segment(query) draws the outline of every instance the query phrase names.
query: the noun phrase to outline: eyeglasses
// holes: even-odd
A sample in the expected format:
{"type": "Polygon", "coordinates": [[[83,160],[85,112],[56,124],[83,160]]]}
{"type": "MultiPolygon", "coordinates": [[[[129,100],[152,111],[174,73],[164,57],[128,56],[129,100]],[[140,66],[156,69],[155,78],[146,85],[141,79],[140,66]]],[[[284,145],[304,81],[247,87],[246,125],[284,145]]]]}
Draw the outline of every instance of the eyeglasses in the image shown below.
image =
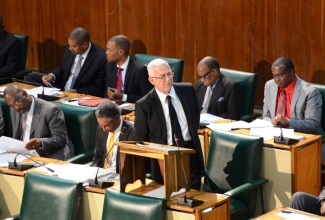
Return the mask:
{"type": "Polygon", "coordinates": [[[14,108],[14,107],[19,105],[21,103],[22,97],[21,96],[17,98],[16,98],[13,103],[14,104],[10,105],[10,107],[14,108]]]}
{"type": "Polygon", "coordinates": [[[164,79],[165,81],[167,77],[171,79],[171,77],[172,79],[174,75],[174,71],[173,73],[172,71],[168,73],[160,76],[161,77],[157,77],[151,76],[151,78],[154,78],[159,79],[164,81],[164,79]]]}
{"type": "Polygon", "coordinates": [[[205,79],[206,76],[210,73],[212,73],[210,72],[214,69],[212,69],[210,70],[202,76],[198,76],[199,79],[205,79]]]}

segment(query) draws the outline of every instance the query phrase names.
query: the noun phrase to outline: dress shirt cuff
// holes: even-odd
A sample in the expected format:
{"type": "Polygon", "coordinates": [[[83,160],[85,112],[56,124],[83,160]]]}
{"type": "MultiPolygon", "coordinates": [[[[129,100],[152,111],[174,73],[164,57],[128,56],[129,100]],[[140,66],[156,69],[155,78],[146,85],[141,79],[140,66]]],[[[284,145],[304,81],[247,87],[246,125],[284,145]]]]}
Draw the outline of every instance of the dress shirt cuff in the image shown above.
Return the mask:
{"type": "Polygon", "coordinates": [[[127,98],[127,94],[123,94],[122,102],[123,101],[125,101],[126,103],[127,98]]]}

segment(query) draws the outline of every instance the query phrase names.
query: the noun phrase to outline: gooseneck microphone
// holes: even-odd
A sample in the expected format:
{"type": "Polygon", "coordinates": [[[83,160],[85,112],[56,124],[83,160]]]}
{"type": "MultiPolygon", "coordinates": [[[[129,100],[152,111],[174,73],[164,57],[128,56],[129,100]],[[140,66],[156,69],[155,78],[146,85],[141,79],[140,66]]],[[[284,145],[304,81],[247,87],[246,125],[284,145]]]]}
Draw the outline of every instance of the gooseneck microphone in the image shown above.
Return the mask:
{"type": "Polygon", "coordinates": [[[296,139],[285,137],[283,135],[282,129],[283,128],[279,127],[281,131],[280,134],[280,136],[274,136],[274,143],[289,145],[293,144],[299,141],[300,140],[296,139]]]}
{"type": "Polygon", "coordinates": [[[11,169],[16,169],[20,171],[23,171],[29,169],[36,166],[35,165],[35,164],[42,166],[51,172],[54,172],[54,170],[48,167],[44,164],[32,159],[32,158],[26,156],[26,155],[20,153],[16,153],[18,154],[16,155],[13,162],[8,162],[8,168],[11,169]],[[19,155],[23,156],[30,160],[34,162],[36,164],[25,163],[17,163],[17,156],[19,155]]]}
{"type": "MultiPolygon", "coordinates": [[[[89,181],[89,185],[92,186],[96,186],[100,188],[106,188],[114,185],[115,181],[108,180],[104,181],[98,180],[98,174],[100,167],[98,167],[96,174],[94,179],[90,179],[89,181]]],[[[110,150],[106,153],[105,158],[108,156],[113,149],[114,147],[112,146],[110,150]]],[[[123,127],[120,132],[120,136],[121,135],[125,134],[123,133],[126,128],[127,127],[123,127]]]]}
{"type": "Polygon", "coordinates": [[[186,193],[188,186],[188,182],[187,177],[185,171],[183,160],[181,155],[179,146],[178,141],[178,139],[174,133],[174,139],[177,146],[180,159],[180,160],[182,167],[183,173],[185,180],[186,188],[184,193],[184,197],[180,198],[177,199],[177,204],[180,205],[184,205],[190,207],[194,207],[199,205],[203,203],[203,201],[201,200],[193,199],[193,197],[191,197],[187,198],[186,193]]]}
{"type": "Polygon", "coordinates": [[[30,85],[37,86],[42,86],[42,94],[38,94],[38,98],[48,101],[54,101],[59,99],[60,97],[55,96],[47,95],[44,94],[44,85],[42,84],[37,83],[23,80],[20,80],[15,78],[11,78],[12,81],[14,82],[18,82],[30,85]]]}

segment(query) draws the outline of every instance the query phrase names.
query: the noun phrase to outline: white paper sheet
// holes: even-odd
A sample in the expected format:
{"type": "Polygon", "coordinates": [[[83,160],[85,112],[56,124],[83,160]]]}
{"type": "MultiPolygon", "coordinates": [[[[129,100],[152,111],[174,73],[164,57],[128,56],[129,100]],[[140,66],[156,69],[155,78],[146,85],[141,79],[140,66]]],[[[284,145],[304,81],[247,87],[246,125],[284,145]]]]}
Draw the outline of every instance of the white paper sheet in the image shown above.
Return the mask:
{"type": "Polygon", "coordinates": [[[9,151],[24,154],[29,154],[29,150],[25,148],[25,143],[19,140],[4,136],[1,136],[0,139],[0,150],[9,151]]]}
{"type": "Polygon", "coordinates": [[[18,155],[18,157],[16,153],[2,153],[4,154],[0,154],[0,167],[8,167],[8,162],[13,162],[16,156],[16,162],[19,162],[31,156],[26,155],[28,156],[18,155]]]}

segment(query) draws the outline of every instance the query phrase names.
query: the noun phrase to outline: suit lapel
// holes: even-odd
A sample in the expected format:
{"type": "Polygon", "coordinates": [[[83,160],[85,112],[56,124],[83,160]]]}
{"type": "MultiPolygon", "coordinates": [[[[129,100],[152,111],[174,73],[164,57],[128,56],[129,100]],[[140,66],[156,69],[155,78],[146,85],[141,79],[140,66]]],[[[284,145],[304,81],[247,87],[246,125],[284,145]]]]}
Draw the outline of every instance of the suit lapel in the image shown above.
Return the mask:
{"type": "Polygon", "coordinates": [[[211,96],[208,109],[212,106],[213,103],[218,101],[218,100],[221,96],[222,93],[224,89],[224,77],[221,75],[218,81],[213,90],[213,92],[211,96]]]}
{"type": "Polygon", "coordinates": [[[295,118],[296,117],[295,115],[295,111],[296,105],[300,95],[301,91],[301,81],[299,77],[297,76],[296,75],[297,79],[296,84],[292,98],[290,109],[290,116],[291,118],[295,118]]]}
{"type": "Polygon", "coordinates": [[[129,57],[129,62],[127,68],[126,75],[125,73],[124,88],[124,93],[127,90],[128,86],[128,84],[132,75],[133,70],[134,66],[134,63],[132,59],[130,58],[129,57]]]}
{"type": "Polygon", "coordinates": [[[40,114],[42,106],[35,98],[34,100],[35,102],[33,115],[30,131],[30,136],[31,138],[35,136],[33,135],[32,137],[32,135],[34,132],[40,120],[40,114]]]}
{"type": "Polygon", "coordinates": [[[93,61],[94,47],[92,44],[91,47],[87,56],[81,68],[77,78],[76,77],[76,82],[77,82],[81,79],[83,78],[93,61]]]}
{"type": "Polygon", "coordinates": [[[159,98],[157,93],[155,89],[152,89],[151,93],[152,99],[151,97],[152,103],[152,107],[153,111],[157,111],[158,117],[162,120],[158,120],[160,121],[160,128],[163,133],[163,139],[166,143],[167,139],[167,135],[166,131],[167,129],[166,125],[166,121],[162,106],[159,98]]]}

